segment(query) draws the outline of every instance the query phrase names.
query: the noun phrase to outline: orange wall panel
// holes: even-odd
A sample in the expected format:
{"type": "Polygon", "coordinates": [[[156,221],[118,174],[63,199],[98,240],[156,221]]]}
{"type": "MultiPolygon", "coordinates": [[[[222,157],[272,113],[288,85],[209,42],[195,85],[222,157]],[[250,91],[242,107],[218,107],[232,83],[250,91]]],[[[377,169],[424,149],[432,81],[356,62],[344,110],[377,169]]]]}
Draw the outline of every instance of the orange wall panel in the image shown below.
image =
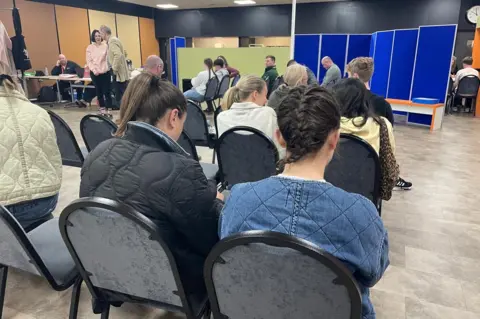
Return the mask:
{"type": "Polygon", "coordinates": [[[86,49],[90,42],[88,15],[87,10],[85,9],[56,5],[56,14],[60,48],[61,53],[65,55],[67,59],[77,63],[79,66],[83,67],[86,63],[86,49]]]}
{"type": "MultiPolygon", "coordinates": [[[[13,26],[12,11],[2,10],[0,12],[0,20],[4,25],[10,37],[14,36],[14,30],[13,26]]],[[[1,1],[0,2],[0,7],[4,8],[8,8],[13,7],[13,0],[3,0],[1,1]]]]}
{"type": "Polygon", "coordinates": [[[149,19],[140,17],[139,19],[140,41],[141,47],[142,65],[144,64],[149,55],[159,55],[159,45],[158,41],[155,36],[155,23],[153,19],[149,19]]]}

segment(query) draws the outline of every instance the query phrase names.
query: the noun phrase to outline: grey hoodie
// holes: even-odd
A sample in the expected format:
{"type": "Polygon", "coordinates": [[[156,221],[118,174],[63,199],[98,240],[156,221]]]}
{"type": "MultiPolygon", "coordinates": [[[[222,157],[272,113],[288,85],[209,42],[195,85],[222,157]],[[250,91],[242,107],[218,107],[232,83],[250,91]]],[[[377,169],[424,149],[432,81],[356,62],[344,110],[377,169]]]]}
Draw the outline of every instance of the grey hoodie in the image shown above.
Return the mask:
{"type": "Polygon", "coordinates": [[[282,84],[271,94],[269,99],[267,103],[268,106],[272,108],[277,112],[279,106],[282,101],[287,95],[289,93],[290,89],[286,84],[282,84]]]}

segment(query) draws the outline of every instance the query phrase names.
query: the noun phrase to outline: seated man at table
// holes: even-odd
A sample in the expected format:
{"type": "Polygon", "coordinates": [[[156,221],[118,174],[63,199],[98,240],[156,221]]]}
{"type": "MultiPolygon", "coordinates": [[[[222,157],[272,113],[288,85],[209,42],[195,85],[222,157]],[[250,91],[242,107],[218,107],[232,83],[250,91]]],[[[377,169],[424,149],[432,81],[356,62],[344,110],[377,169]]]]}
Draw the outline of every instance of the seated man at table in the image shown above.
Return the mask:
{"type": "MultiPolygon", "coordinates": [[[[473,63],[473,59],[471,56],[467,56],[462,60],[463,66],[463,68],[457,72],[455,76],[452,76],[452,79],[454,79],[454,82],[453,87],[456,91],[459,85],[459,84],[462,79],[468,76],[474,76],[479,77],[479,72],[475,69],[472,67],[473,63]]],[[[455,102],[455,105],[461,105],[462,103],[462,99],[460,98],[456,98],[454,102],[455,102]]],[[[465,105],[465,107],[470,109],[472,105],[473,101],[473,99],[468,99],[471,101],[465,103],[470,103],[469,106],[465,105]]]]}
{"type": "MultiPolygon", "coordinates": [[[[56,76],[63,74],[69,74],[78,75],[78,70],[82,69],[78,64],[72,61],[68,61],[65,55],[61,54],[60,55],[55,67],[51,70],[51,75],[56,76]]],[[[59,81],[59,85],[60,93],[62,97],[62,100],[71,100],[70,92],[69,87],[70,89],[70,81],[59,81]]],[[[78,100],[81,100],[82,90],[77,90],[77,96],[78,100]]],[[[57,86],[55,84],[54,88],[55,92],[57,90],[57,86]]]]}

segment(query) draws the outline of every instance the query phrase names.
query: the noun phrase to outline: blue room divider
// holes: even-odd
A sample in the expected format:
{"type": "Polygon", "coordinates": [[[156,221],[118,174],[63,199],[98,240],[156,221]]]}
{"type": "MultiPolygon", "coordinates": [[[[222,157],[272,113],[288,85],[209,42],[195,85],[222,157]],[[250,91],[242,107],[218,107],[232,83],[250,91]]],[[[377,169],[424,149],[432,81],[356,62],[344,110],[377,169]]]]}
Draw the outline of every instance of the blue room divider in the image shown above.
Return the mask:
{"type": "Polygon", "coordinates": [[[386,97],[394,99],[410,100],[413,71],[415,63],[416,49],[418,37],[418,29],[408,29],[404,30],[395,30],[394,34],[392,60],[391,59],[389,87],[386,97]]]}
{"type": "Polygon", "coordinates": [[[390,71],[390,65],[392,53],[394,31],[382,31],[377,33],[374,56],[373,55],[374,62],[374,66],[375,70],[371,82],[371,91],[381,96],[386,97],[387,92],[388,88],[390,71]]]}
{"type": "MultiPolygon", "coordinates": [[[[333,61],[340,68],[342,76],[345,71],[345,62],[346,58],[347,42],[348,36],[341,34],[322,34],[321,37],[320,55],[320,59],[328,55],[333,61]]],[[[322,81],[326,73],[326,71],[321,65],[318,76],[320,81],[322,81]]]]}
{"type": "Polygon", "coordinates": [[[295,49],[294,58],[298,63],[303,64],[310,68],[314,74],[318,77],[319,60],[320,42],[320,35],[295,35],[295,49]]]}
{"type": "Polygon", "coordinates": [[[175,38],[170,38],[170,62],[172,78],[172,83],[176,86],[178,86],[178,68],[177,49],[180,48],[185,48],[186,46],[186,39],[182,37],[173,37],[175,38]]]}
{"type": "Polygon", "coordinates": [[[360,57],[369,56],[372,35],[361,34],[357,35],[358,34],[352,34],[347,37],[348,39],[347,52],[346,65],[355,58],[360,57]]]}
{"type": "Polygon", "coordinates": [[[418,42],[411,97],[412,99],[419,97],[440,99],[441,104],[445,102],[449,79],[451,58],[453,54],[457,25],[446,25],[442,26],[423,26],[419,28],[418,42]]]}

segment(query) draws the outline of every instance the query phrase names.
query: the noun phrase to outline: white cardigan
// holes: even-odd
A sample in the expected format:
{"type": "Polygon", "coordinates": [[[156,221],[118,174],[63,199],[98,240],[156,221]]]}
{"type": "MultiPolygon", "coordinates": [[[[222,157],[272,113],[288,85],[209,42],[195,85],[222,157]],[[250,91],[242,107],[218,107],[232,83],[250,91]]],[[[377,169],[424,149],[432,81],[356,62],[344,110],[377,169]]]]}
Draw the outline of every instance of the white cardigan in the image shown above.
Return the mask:
{"type": "Polygon", "coordinates": [[[209,80],[215,76],[215,72],[206,70],[198,73],[197,77],[193,78],[191,81],[193,87],[200,95],[204,95],[206,91],[206,86],[209,80]],[[209,76],[210,73],[210,78],[209,76]]]}
{"type": "Polygon", "coordinates": [[[279,152],[280,158],[285,157],[285,149],[280,146],[275,136],[275,132],[278,130],[277,116],[275,111],[269,107],[263,107],[251,102],[245,102],[241,103],[234,103],[229,110],[221,112],[218,116],[217,120],[218,124],[219,136],[229,129],[238,126],[248,126],[260,130],[274,142],[279,152]]]}

